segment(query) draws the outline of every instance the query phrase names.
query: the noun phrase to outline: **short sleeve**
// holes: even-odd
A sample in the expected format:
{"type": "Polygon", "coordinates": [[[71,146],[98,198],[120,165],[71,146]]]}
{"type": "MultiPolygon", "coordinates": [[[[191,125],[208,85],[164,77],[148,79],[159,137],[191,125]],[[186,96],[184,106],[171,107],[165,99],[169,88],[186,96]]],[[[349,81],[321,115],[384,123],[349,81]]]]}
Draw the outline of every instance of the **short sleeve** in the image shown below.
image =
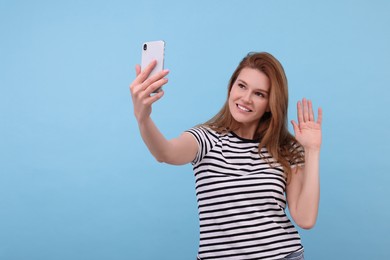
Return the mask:
{"type": "Polygon", "coordinates": [[[198,144],[198,151],[196,156],[192,163],[194,165],[198,164],[204,157],[214,146],[216,143],[218,139],[218,135],[213,131],[203,126],[199,126],[201,127],[194,127],[186,131],[187,132],[189,133],[194,137],[198,144]]]}

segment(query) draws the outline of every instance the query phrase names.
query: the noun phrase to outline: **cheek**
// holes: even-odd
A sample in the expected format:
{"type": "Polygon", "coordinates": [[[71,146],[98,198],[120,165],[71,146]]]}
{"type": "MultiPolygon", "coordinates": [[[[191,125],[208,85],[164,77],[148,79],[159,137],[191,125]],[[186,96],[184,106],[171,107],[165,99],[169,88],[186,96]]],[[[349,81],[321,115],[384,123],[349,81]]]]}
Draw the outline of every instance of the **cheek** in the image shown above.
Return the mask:
{"type": "Polygon", "coordinates": [[[269,107],[268,102],[262,101],[264,102],[259,102],[257,105],[257,111],[269,112],[267,111],[269,111],[269,107]]]}
{"type": "Polygon", "coordinates": [[[234,95],[232,95],[232,92],[231,94],[228,98],[228,104],[229,110],[232,114],[232,112],[234,109],[236,105],[236,100],[234,95]]]}
{"type": "Polygon", "coordinates": [[[231,97],[231,96],[229,96],[228,103],[229,110],[231,111],[233,104],[234,106],[234,102],[231,97]]]}
{"type": "Polygon", "coordinates": [[[231,103],[229,102],[233,102],[234,98],[234,92],[232,91],[230,91],[228,98],[228,102],[231,103]]]}
{"type": "Polygon", "coordinates": [[[233,101],[237,99],[237,92],[232,89],[230,92],[229,96],[229,100],[232,100],[233,101]]]}

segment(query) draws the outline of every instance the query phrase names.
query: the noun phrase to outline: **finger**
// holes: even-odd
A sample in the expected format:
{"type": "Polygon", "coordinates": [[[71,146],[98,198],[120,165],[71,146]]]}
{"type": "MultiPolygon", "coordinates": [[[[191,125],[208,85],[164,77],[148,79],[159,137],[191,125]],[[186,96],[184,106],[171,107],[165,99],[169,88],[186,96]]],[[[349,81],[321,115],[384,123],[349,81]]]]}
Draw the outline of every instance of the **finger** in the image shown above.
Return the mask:
{"type": "Polygon", "coordinates": [[[307,98],[303,98],[302,102],[303,106],[303,116],[304,122],[310,121],[309,120],[308,103],[306,99],[307,98]]]}
{"type": "Polygon", "coordinates": [[[297,136],[298,132],[299,134],[300,129],[298,123],[293,120],[291,120],[291,124],[292,124],[295,136],[297,136]]]}
{"type": "Polygon", "coordinates": [[[297,104],[297,111],[298,123],[300,124],[304,122],[303,115],[302,106],[301,101],[298,101],[297,104]]]}
{"type": "Polygon", "coordinates": [[[169,74],[169,70],[164,70],[160,72],[144,81],[141,88],[143,91],[150,87],[151,85],[160,80],[169,74]]]}
{"type": "Polygon", "coordinates": [[[165,69],[167,70],[163,70],[150,77],[144,81],[147,84],[151,84],[151,83],[156,81],[164,77],[169,74],[169,70],[165,69]]]}
{"type": "Polygon", "coordinates": [[[322,125],[322,109],[320,106],[318,109],[318,114],[317,123],[320,125],[322,125]]]}
{"type": "Polygon", "coordinates": [[[137,64],[135,68],[136,72],[136,77],[130,86],[130,89],[133,94],[133,92],[135,93],[139,91],[139,87],[136,87],[143,83],[154,67],[155,65],[153,60],[145,69],[144,71],[141,71],[141,67],[137,64]],[[149,72],[147,75],[144,73],[148,72],[149,70],[149,72]]]}
{"type": "MultiPolygon", "coordinates": [[[[167,75],[169,74],[169,70],[164,70],[147,79],[142,83],[138,85],[139,86],[134,88],[137,88],[133,91],[136,92],[142,92],[149,88],[150,86],[167,75]]],[[[148,96],[152,91],[148,94],[146,93],[148,96]]]]}
{"type": "Polygon", "coordinates": [[[148,96],[152,94],[152,93],[156,91],[168,82],[168,79],[166,78],[162,78],[156,81],[152,84],[148,86],[147,87],[144,91],[144,94],[148,96]]]}
{"type": "Polygon", "coordinates": [[[142,71],[140,68],[140,73],[141,74],[137,75],[136,81],[135,79],[136,84],[140,84],[144,82],[148,77],[156,65],[158,61],[154,60],[148,64],[142,71]]]}
{"type": "Polygon", "coordinates": [[[157,101],[164,95],[164,91],[162,90],[161,90],[155,94],[151,96],[146,99],[144,104],[148,106],[150,106],[157,101]]]}
{"type": "Polygon", "coordinates": [[[140,65],[137,64],[135,68],[136,72],[136,77],[138,77],[139,76],[141,72],[141,68],[140,65]]]}
{"type": "Polygon", "coordinates": [[[312,101],[310,100],[308,100],[308,108],[309,120],[311,121],[315,121],[314,118],[314,114],[313,110],[312,101]]]}
{"type": "Polygon", "coordinates": [[[133,90],[138,83],[137,84],[137,79],[141,72],[141,69],[139,65],[138,64],[135,66],[136,78],[130,85],[130,89],[132,93],[133,91],[133,90]]]}

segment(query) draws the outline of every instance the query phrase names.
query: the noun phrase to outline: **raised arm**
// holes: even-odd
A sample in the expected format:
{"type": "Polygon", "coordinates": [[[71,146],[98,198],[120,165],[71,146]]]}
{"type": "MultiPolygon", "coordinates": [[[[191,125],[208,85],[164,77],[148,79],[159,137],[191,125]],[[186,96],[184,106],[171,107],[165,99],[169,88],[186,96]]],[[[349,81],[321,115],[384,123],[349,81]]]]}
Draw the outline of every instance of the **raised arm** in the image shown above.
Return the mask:
{"type": "Polygon", "coordinates": [[[292,120],[296,139],[304,147],[305,155],[305,165],[302,167],[295,167],[291,176],[291,180],[286,189],[288,205],[291,215],[296,224],[302,228],[308,229],[314,226],[317,218],[319,205],[320,191],[319,165],[320,159],[321,134],[322,112],[321,108],[318,109],[318,117],[316,122],[314,118],[314,114],[311,101],[303,99],[302,102],[298,102],[297,108],[298,112],[298,123],[292,120]]]}
{"type": "Polygon", "coordinates": [[[152,108],[152,104],[159,100],[164,95],[164,91],[162,89],[158,92],[154,94],[152,93],[168,82],[167,76],[169,71],[165,70],[149,78],[148,77],[151,72],[156,65],[156,61],[152,61],[141,73],[141,69],[139,65],[136,66],[136,79],[131,83],[130,88],[134,109],[134,114],[138,124],[140,132],[144,142],[157,161],[178,165],[189,163],[195,158],[198,147],[197,143],[191,134],[185,132],[177,138],[168,141],[159,130],[151,118],[152,108]]]}

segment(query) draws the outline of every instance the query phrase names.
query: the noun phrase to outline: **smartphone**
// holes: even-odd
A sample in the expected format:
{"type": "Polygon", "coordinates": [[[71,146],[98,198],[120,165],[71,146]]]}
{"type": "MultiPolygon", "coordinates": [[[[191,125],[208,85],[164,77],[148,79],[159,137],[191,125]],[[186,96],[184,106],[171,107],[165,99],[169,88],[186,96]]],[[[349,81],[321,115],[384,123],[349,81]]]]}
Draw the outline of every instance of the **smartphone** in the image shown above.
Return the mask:
{"type": "MultiPolygon", "coordinates": [[[[164,66],[164,58],[165,46],[165,42],[161,40],[157,41],[153,41],[145,42],[142,45],[142,56],[141,67],[141,71],[145,69],[150,63],[151,61],[156,60],[157,60],[157,64],[156,65],[152,71],[149,76],[150,77],[163,70],[164,66]]],[[[154,92],[156,92],[160,91],[160,89],[159,89],[154,92]]]]}

